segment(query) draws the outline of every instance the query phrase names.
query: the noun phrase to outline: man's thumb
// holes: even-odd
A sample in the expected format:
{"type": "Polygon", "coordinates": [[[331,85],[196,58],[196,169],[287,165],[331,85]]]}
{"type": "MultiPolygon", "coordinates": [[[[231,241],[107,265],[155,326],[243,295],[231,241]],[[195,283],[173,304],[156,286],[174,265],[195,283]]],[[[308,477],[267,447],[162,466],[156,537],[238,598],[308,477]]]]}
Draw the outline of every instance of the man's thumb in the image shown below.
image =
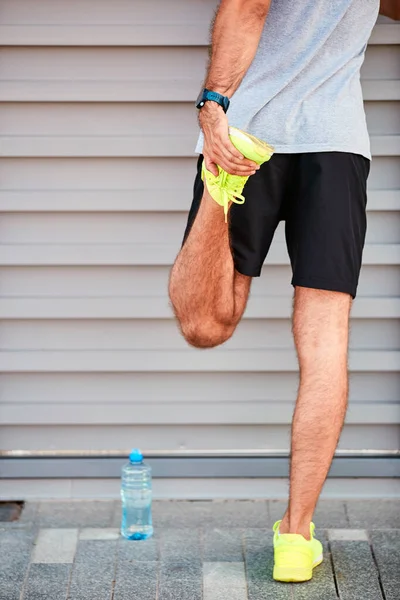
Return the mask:
{"type": "Polygon", "coordinates": [[[213,175],[218,176],[219,174],[219,172],[216,163],[212,162],[210,159],[205,158],[205,163],[206,169],[212,173],[213,175]]]}

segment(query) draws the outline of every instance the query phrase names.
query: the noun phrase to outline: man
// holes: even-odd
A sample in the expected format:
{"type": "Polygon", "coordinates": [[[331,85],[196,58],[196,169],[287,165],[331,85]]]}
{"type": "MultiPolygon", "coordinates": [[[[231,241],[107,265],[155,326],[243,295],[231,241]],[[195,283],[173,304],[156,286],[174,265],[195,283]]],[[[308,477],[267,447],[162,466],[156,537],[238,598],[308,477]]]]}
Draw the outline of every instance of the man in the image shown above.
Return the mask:
{"type": "MultiPolygon", "coordinates": [[[[357,288],[366,228],[366,183],[369,171],[370,151],[359,76],[366,45],[379,11],[379,0],[222,0],[213,23],[211,54],[204,90],[198,100],[199,120],[202,131],[196,149],[200,153],[192,203],[185,240],[171,272],[169,294],[184,337],[193,347],[208,348],[223,343],[232,335],[244,311],[253,277],[258,277],[279,221],[285,219],[287,245],[293,271],[294,301],[293,330],[300,370],[300,382],[292,429],[289,506],[281,522],[275,523],[275,578],[282,581],[303,581],[312,578],[312,569],[322,561],[322,546],[313,537],[312,516],[331,463],[344,421],[348,392],[347,357],[350,307],[357,288]],[[249,178],[244,188],[244,205],[230,204],[228,226],[221,207],[214,201],[200,176],[203,161],[207,172],[217,179],[220,168],[228,174],[249,178]],[[228,123],[274,145],[276,154],[261,166],[242,155],[228,137],[228,123]]],[[[386,1],[382,5],[385,15],[398,17],[399,3],[386,1]]]]}

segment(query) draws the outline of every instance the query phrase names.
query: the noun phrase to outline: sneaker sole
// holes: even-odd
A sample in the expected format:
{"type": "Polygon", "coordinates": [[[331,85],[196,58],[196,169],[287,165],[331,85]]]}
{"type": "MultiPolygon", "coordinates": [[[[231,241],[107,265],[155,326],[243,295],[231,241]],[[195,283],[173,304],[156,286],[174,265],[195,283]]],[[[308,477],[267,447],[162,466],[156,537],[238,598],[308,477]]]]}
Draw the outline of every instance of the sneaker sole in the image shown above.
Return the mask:
{"type": "Polygon", "coordinates": [[[249,140],[251,140],[253,144],[255,152],[264,160],[268,157],[270,158],[274,152],[274,148],[265,142],[248,133],[236,128],[231,126],[229,129],[229,135],[232,136],[231,141],[236,146],[235,142],[235,138],[241,140],[248,143],[249,140]]]}
{"type": "Polygon", "coordinates": [[[277,581],[286,582],[303,582],[308,581],[312,579],[313,569],[324,561],[322,555],[314,562],[311,568],[281,567],[275,565],[273,572],[273,579],[277,581]]]}

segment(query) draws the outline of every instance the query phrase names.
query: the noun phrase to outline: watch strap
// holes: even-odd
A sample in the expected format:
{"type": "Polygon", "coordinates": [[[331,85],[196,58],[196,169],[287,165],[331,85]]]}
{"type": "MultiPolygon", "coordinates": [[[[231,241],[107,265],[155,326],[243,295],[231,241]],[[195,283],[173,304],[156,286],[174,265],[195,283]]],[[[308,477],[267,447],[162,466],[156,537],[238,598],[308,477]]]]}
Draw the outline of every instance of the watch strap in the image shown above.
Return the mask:
{"type": "Polygon", "coordinates": [[[213,101],[220,105],[223,109],[226,114],[230,103],[229,98],[211,90],[205,88],[202,95],[200,101],[196,104],[197,108],[202,108],[206,101],[213,101]]]}

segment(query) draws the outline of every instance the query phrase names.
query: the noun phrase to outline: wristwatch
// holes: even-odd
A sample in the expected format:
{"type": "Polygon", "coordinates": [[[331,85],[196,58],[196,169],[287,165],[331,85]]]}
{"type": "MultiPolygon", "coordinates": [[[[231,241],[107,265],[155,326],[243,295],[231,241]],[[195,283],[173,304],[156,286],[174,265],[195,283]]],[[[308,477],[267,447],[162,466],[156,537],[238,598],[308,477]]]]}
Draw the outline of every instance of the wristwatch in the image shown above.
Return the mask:
{"type": "Polygon", "coordinates": [[[207,101],[213,101],[220,105],[223,109],[225,113],[227,112],[230,102],[229,98],[218,93],[204,88],[200,93],[196,101],[196,108],[201,109],[207,101]]]}

